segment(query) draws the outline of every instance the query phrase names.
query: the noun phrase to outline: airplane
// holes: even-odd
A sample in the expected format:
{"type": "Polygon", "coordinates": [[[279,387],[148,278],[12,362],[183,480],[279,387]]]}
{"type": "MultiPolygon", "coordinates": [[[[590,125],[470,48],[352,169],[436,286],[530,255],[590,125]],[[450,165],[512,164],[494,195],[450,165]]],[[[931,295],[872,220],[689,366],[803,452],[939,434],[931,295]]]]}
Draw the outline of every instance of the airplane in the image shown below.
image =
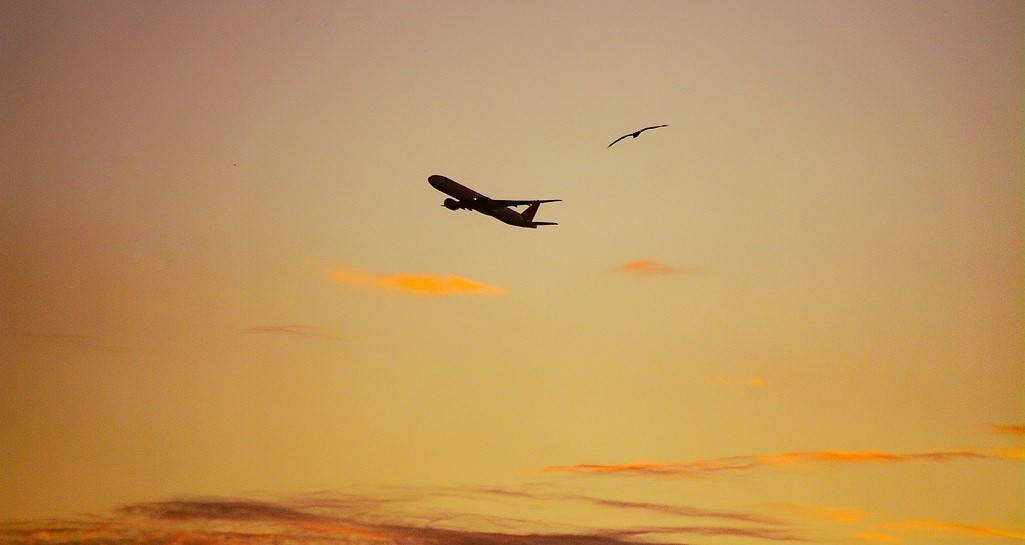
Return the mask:
{"type": "Polygon", "coordinates": [[[444,176],[438,175],[428,176],[429,185],[453,198],[446,198],[442,206],[454,211],[459,209],[472,210],[491,216],[507,224],[519,227],[534,229],[543,225],[557,225],[557,223],[532,221],[541,203],[558,202],[562,199],[532,200],[505,200],[491,199],[444,176]],[[511,208],[523,205],[529,206],[522,213],[511,208]]]}

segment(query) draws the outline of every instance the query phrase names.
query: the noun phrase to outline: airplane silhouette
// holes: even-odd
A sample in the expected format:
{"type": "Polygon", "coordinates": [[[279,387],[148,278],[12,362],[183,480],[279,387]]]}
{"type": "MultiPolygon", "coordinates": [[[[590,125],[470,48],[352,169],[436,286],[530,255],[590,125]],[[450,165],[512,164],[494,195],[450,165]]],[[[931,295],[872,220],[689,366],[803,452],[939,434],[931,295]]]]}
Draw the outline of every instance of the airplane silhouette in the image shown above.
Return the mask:
{"type": "Polygon", "coordinates": [[[664,127],[668,127],[668,125],[664,124],[663,125],[649,126],[632,133],[624,135],[618,138],[607,146],[609,148],[616,143],[628,137],[636,138],[643,132],[648,130],[653,129],[664,127]]]}
{"type": "Polygon", "coordinates": [[[552,222],[539,222],[533,221],[534,216],[542,203],[561,201],[561,199],[535,200],[505,200],[491,199],[444,176],[438,175],[432,175],[427,179],[432,187],[454,198],[446,198],[442,206],[454,211],[459,209],[472,210],[491,216],[507,224],[519,227],[532,228],[543,225],[558,225],[552,222]],[[529,205],[523,212],[518,212],[509,207],[529,205]]]}

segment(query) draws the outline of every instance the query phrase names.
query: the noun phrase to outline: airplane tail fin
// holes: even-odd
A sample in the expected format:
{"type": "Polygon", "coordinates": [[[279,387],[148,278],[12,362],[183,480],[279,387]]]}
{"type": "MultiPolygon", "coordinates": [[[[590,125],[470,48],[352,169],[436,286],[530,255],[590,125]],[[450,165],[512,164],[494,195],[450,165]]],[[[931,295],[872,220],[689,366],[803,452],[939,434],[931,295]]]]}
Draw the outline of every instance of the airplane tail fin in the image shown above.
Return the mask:
{"type": "Polygon", "coordinates": [[[522,218],[527,222],[532,222],[533,219],[540,206],[541,202],[534,202],[527,207],[521,214],[522,218]]]}
{"type": "Polygon", "coordinates": [[[535,222],[533,219],[542,203],[547,202],[555,202],[558,200],[542,200],[538,201],[535,201],[531,204],[520,214],[525,224],[531,228],[535,228],[542,225],[557,225],[557,223],[551,222],[535,222]]]}

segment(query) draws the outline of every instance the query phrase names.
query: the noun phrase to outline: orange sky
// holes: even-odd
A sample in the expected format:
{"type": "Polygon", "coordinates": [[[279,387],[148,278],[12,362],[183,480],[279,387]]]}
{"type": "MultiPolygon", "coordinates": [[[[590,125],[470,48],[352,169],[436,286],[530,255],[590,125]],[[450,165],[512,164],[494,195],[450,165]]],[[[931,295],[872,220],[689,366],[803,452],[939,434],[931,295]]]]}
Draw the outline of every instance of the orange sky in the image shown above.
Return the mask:
{"type": "Polygon", "coordinates": [[[0,82],[3,103],[0,215],[0,542],[331,542],[526,543],[537,537],[568,544],[830,542],[1017,544],[1025,531],[1025,395],[1022,263],[1022,8],[1011,2],[574,2],[506,4],[362,2],[1,3],[0,82]],[[472,211],[449,211],[426,177],[442,174],[496,199],[562,199],[537,214],[558,226],[519,230],[472,211]],[[657,123],[668,125],[607,147],[617,137],[657,123]]]}

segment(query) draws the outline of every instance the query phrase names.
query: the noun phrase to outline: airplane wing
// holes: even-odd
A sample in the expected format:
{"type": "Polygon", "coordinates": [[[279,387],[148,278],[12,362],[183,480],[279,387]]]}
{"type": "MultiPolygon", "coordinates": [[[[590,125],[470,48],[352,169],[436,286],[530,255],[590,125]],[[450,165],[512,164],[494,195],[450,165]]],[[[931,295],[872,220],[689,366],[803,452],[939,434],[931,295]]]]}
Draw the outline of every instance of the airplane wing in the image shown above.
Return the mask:
{"type": "Polygon", "coordinates": [[[488,199],[489,206],[492,205],[497,208],[526,205],[538,203],[558,202],[562,199],[554,199],[540,200],[536,199],[532,200],[508,200],[488,199]]]}

